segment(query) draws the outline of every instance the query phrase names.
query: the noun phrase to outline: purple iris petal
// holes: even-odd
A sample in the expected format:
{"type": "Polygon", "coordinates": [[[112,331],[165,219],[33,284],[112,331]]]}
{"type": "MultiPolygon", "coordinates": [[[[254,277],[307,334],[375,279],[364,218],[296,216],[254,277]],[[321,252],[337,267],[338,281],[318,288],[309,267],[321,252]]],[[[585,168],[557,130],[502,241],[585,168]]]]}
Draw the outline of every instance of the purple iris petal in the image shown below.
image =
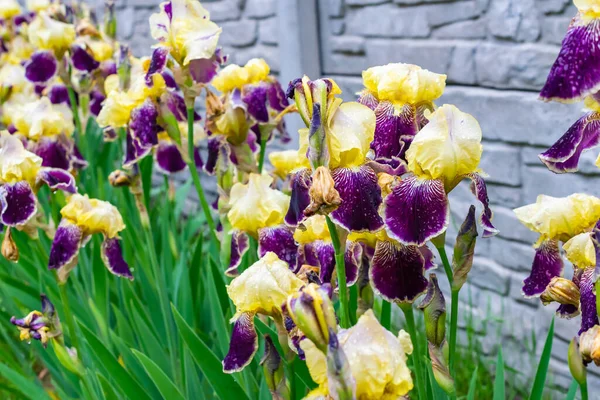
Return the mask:
{"type": "Polygon", "coordinates": [[[97,116],[102,108],[102,104],[105,99],[105,96],[98,90],[93,90],[90,95],[90,101],[89,108],[92,115],[97,116]]]}
{"type": "Polygon", "coordinates": [[[359,103],[364,105],[368,107],[372,110],[375,111],[379,103],[378,99],[370,92],[366,90],[362,92],[361,92],[357,100],[359,103]]]}
{"type": "Polygon", "coordinates": [[[247,234],[240,231],[235,231],[232,235],[230,250],[230,262],[228,267],[225,273],[227,276],[234,277],[239,275],[238,267],[241,263],[243,259],[244,254],[248,251],[249,247],[249,239],[247,234]]]}
{"type": "Polygon", "coordinates": [[[274,252],[279,258],[281,260],[286,262],[291,270],[296,271],[298,266],[296,265],[298,249],[298,246],[294,239],[292,229],[284,225],[279,226],[263,228],[259,230],[258,235],[259,239],[258,254],[261,258],[268,252],[274,252]]]}
{"type": "Polygon", "coordinates": [[[88,163],[83,156],[75,143],[73,143],[72,151],[71,156],[71,160],[72,166],[76,169],[83,169],[87,167],[88,163]]]}
{"type": "Polygon", "coordinates": [[[405,144],[401,139],[404,137],[412,138],[418,131],[415,110],[412,105],[406,104],[402,109],[399,115],[396,115],[396,110],[392,103],[386,101],[378,104],[374,111],[377,119],[374,139],[371,144],[371,148],[374,150],[376,158],[382,158],[389,159],[402,155],[405,151],[405,144]]]}
{"type": "MultiPolygon", "coordinates": [[[[319,279],[324,283],[331,283],[334,278],[336,265],[335,258],[335,251],[332,243],[319,240],[304,246],[304,253],[306,264],[319,267],[319,279]]],[[[362,248],[359,243],[353,242],[349,242],[347,246],[344,259],[345,259],[346,280],[348,286],[354,285],[358,277],[358,272],[362,258],[362,248]]]]}
{"type": "Polygon", "coordinates": [[[295,227],[304,220],[304,211],[310,203],[309,190],[312,182],[311,171],[305,168],[291,174],[291,183],[290,181],[291,191],[290,205],[285,218],[285,222],[287,225],[295,227]]]}
{"type": "Polygon", "coordinates": [[[524,280],[523,292],[526,297],[538,296],[542,293],[553,278],[561,275],[563,268],[563,262],[559,251],[558,242],[554,240],[546,240],[540,244],[536,250],[531,272],[529,277],[524,280]]]}
{"type": "Polygon", "coordinates": [[[273,80],[268,86],[267,92],[268,100],[270,108],[278,112],[282,111],[289,105],[289,101],[286,96],[281,85],[277,80],[273,80]]]}
{"type": "Polygon", "coordinates": [[[69,172],[62,169],[56,168],[51,168],[45,167],[40,170],[38,174],[38,178],[44,182],[49,186],[51,190],[61,190],[70,193],[76,193],[77,189],[76,186],[75,179],[69,172]]]}
{"type": "Polygon", "coordinates": [[[372,286],[383,298],[389,301],[412,302],[421,294],[425,292],[427,288],[428,282],[424,275],[425,262],[421,254],[416,246],[406,246],[399,243],[388,241],[378,241],[376,247],[369,273],[372,286]]]}
{"type": "Polygon", "coordinates": [[[131,273],[128,265],[124,259],[122,254],[122,250],[118,238],[105,238],[102,244],[102,259],[109,271],[115,275],[133,280],[133,276],[131,273]]]}
{"type": "Polygon", "coordinates": [[[116,74],[117,74],[117,66],[115,62],[111,60],[109,60],[101,62],[100,66],[101,76],[105,78],[111,75],[116,74]]]}
{"type": "Polygon", "coordinates": [[[242,313],[235,322],[231,338],[229,350],[223,362],[223,370],[226,374],[240,371],[251,362],[254,355],[258,349],[258,338],[254,324],[254,314],[248,313],[242,313]]]}
{"type": "Polygon", "coordinates": [[[331,218],[341,226],[350,231],[377,231],[383,227],[383,221],[378,211],[382,201],[381,191],[376,174],[369,166],[362,166],[358,168],[338,168],[332,171],[332,176],[335,183],[335,188],[338,192],[342,201],[340,206],[336,210],[331,213],[331,218]]]}
{"type": "Polygon", "coordinates": [[[492,225],[491,221],[493,217],[493,213],[489,207],[489,199],[487,193],[487,187],[482,175],[475,173],[473,173],[468,176],[472,181],[470,187],[471,191],[483,206],[483,210],[480,216],[479,221],[484,229],[482,237],[485,238],[494,236],[500,232],[492,225]]]}
{"type": "Polygon", "coordinates": [[[550,71],[548,78],[540,94],[541,98],[545,100],[553,100],[570,102],[579,100],[588,95],[597,91],[600,85],[600,53],[598,49],[600,45],[600,19],[592,19],[584,22],[579,14],[571,23],[564,39],[558,56],[550,71]]]}
{"type": "Polygon", "coordinates": [[[386,230],[390,236],[404,244],[422,246],[429,240],[444,232],[448,224],[449,218],[449,207],[443,183],[438,180],[425,180],[412,176],[408,176],[399,183],[386,198],[384,214],[386,230]]]}
{"type": "Polygon", "coordinates": [[[244,93],[242,98],[247,107],[248,112],[256,121],[264,123],[269,121],[269,114],[267,106],[267,84],[261,82],[261,83],[254,85],[247,85],[244,89],[244,93]]]}
{"type": "Polygon", "coordinates": [[[161,72],[161,74],[168,89],[177,89],[178,87],[175,78],[173,74],[169,69],[166,69],[161,72]]]}
{"type": "Polygon", "coordinates": [[[155,160],[160,171],[166,174],[173,174],[182,171],[188,166],[183,159],[181,153],[176,144],[164,141],[160,141],[155,152],[155,160]]]}
{"type": "Polygon", "coordinates": [[[208,174],[213,175],[215,171],[222,147],[226,145],[221,135],[215,135],[208,138],[207,148],[208,152],[208,157],[206,162],[204,166],[204,169],[208,174]]]}
{"type": "Polygon", "coordinates": [[[55,234],[50,251],[48,269],[58,269],[65,266],[69,266],[76,262],[76,258],[83,240],[83,230],[76,225],[63,221],[62,221],[55,234]]]}
{"type": "Polygon", "coordinates": [[[66,86],[61,84],[55,84],[49,88],[48,95],[47,95],[50,100],[52,104],[59,104],[64,103],[70,105],[69,95],[68,94],[68,90],[66,86]]]}
{"type": "Polygon", "coordinates": [[[35,214],[37,210],[36,198],[29,184],[25,181],[20,181],[13,184],[5,184],[0,187],[0,222],[5,225],[10,226],[17,226],[22,225],[29,221],[35,214]]]}
{"type": "Polygon", "coordinates": [[[28,144],[28,150],[42,158],[42,166],[46,167],[57,168],[65,170],[69,170],[71,166],[69,151],[69,148],[64,140],[56,140],[56,138],[43,137],[36,142],[30,141],[28,144]]]}
{"type": "Polygon", "coordinates": [[[44,83],[48,81],[56,74],[58,65],[53,53],[49,51],[37,51],[30,58],[25,67],[25,76],[30,82],[39,83],[44,83]]]}
{"type": "Polygon", "coordinates": [[[544,152],[539,155],[540,160],[552,171],[556,173],[576,172],[578,169],[578,164],[581,154],[585,151],[591,149],[600,145],[600,113],[596,112],[591,112],[586,114],[571,126],[568,130],[554,145],[544,152]]]}
{"type": "Polygon", "coordinates": [[[406,161],[397,157],[394,157],[390,159],[383,158],[379,158],[375,160],[370,160],[365,163],[365,165],[373,169],[374,172],[378,174],[381,173],[386,173],[390,175],[396,176],[400,176],[408,172],[407,164],[406,161]]]}
{"type": "Polygon", "coordinates": [[[579,284],[580,292],[581,316],[581,327],[578,334],[581,334],[599,323],[597,314],[596,303],[596,295],[594,292],[594,268],[590,268],[583,271],[579,284]]]}
{"type": "Polygon", "coordinates": [[[78,44],[74,44],[71,48],[71,58],[72,64],[75,69],[89,73],[97,69],[100,65],[100,63],[94,59],[94,57],[88,52],[84,46],[78,44]]]}
{"type": "Polygon", "coordinates": [[[165,47],[158,47],[154,49],[152,54],[150,64],[147,72],[145,76],[145,81],[147,86],[153,86],[153,75],[161,72],[166,66],[168,58],[169,53],[169,49],[165,47]]]}
{"type": "Polygon", "coordinates": [[[425,270],[435,269],[437,266],[435,262],[435,257],[433,253],[426,244],[418,248],[425,261],[425,270]]]}
{"type": "Polygon", "coordinates": [[[209,59],[205,58],[191,60],[189,63],[189,70],[192,77],[195,82],[200,83],[208,83],[216,76],[218,69],[220,65],[214,57],[209,59]]]}
{"type": "Polygon", "coordinates": [[[174,92],[169,92],[165,94],[166,102],[167,106],[169,110],[175,117],[179,122],[187,121],[187,108],[183,96],[178,93],[174,92]]]}
{"type": "Polygon", "coordinates": [[[150,99],[146,99],[144,103],[134,109],[131,114],[131,118],[129,128],[131,147],[127,152],[127,157],[124,166],[129,167],[149,153],[154,145],[158,144],[158,132],[161,131],[157,121],[159,113],[156,107],[150,99]]]}

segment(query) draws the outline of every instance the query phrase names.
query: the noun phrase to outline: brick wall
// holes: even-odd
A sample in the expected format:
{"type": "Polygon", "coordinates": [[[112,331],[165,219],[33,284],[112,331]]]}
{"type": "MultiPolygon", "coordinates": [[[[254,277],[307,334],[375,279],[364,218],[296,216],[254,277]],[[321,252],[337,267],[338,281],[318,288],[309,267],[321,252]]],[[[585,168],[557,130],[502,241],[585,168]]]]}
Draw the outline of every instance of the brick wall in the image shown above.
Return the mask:
{"type": "MultiPolygon", "coordinates": [[[[525,300],[521,293],[521,282],[530,270],[536,236],[521,225],[512,214],[512,208],[533,202],[539,193],[562,196],[581,191],[600,196],[600,171],[594,166],[595,152],[584,154],[580,174],[553,175],[537,160],[537,154],[556,140],[579,117],[581,105],[546,104],[537,100],[539,90],[558,52],[560,43],[575,9],[570,0],[319,0],[320,39],[313,50],[321,53],[321,74],[335,78],[344,91],[344,97],[349,101],[361,87],[360,71],[371,66],[395,62],[413,63],[436,72],[448,74],[448,88],[439,103],[453,103],[479,120],[484,134],[484,152],[482,167],[489,175],[488,190],[500,236],[478,241],[475,263],[467,285],[462,291],[463,310],[471,309],[481,331],[485,325],[482,321],[490,315],[502,320],[487,324],[487,334],[482,337],[483,350],[492,360],[498,341],[502,342],[505,358],[510,365],[522,373],[521,380],[530,383],[554,308],[541,306],[537,300],[525,300]],[[532,331],[539,338],[536,350],[531,343],[532,331]]],[[[302,58],[303,54],[292,54],[277,42],[291,33],[317,29],[313,24],[304,24],[302,19],[287,32],[279,32],[278,13],[281,3],[298,4],[307,0],[220,0],[203,2],[215,21],[223,27],[222,42],[232,62],[242,63],[253,57],[264,57],[275,72],[280,72],[280,60],[285,57],[302,58]]],[[[125,0],[119,6],[119,36],[131,43],[136,55],[148,54],[152,42],[147,21],[159,2],[152,0],[125,0]]],[[[553,355],[551,384],[564,388],[571,382],[566,360],[568,342],[577,331],[578,321],[557,320],[553,355]]],[[[464,182],[451,195],[453,220],[447,237],[450,245],[470,203],[476,204],[464,182]]],[[[590,368],[590,386],[600,389],[600,378],[595,368],[590,368]]]]}

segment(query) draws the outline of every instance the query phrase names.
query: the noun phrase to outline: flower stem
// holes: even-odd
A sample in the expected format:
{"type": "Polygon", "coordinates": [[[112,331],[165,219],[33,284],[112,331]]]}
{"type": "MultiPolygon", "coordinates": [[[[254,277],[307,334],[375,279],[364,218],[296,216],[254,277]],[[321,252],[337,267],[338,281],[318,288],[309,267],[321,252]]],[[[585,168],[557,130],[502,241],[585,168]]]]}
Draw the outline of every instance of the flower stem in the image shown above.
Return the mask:
{"type": "Polygon", "coordinates": [[[580,389],[582,400],[588,400],[588,395],[587,380],[584,381],[584,382],[580,384],[580,389]]]}
{"type": "MultiPolygon", "coordinates": [[[[449,340],[449,369],[454,378],[454,371],[457,337],[458,312],[459,290],[454,290],[453,288],[451,295],[450,331],[449,340]]],[[[450,286],[452,288],[453,278],[453,272],[443,244],[437,248],[438,252],[442,261],[450,286]]]]}
{"type": "Polygon", "coordinates": [[[266,152],[266,141],[263,134],[261,130],[259,129],[260,134],[259,132],[260,137],[259,140],[260,146],[260,150],[258,164],[258,173],[261,174],[263,169],[264,164],[264,160],[266,152]]]}
{"type": "Polygon", "coordinates": [[[413,361],[415,370],[415,374],[417,382],[418,398],[423,399],[427,398],[427,394],[425,384],[425,377],[422,365],[422,355],[420,347],[420,342],[418,337],[414,318],[414,314],[412,304],[408,303],[401,303],[400,306],[405,316],[406,324],[407,329],[414,347],[413,356],[413,361]]]}
{"type": "Polygon", "coordinates": [[[216,226],[211,213],[210,207],[207,201],[200,179],[197,169],[195,158],[195,154],[193,134],[194,130],[194,116],[195,112],[193,107],[188,107],[187,110],[188,134],[187,140],[188,146],[188,157],[187,164],[189,169],[204,213],[211,232],[211,237],[217,245],[219,241],[216,235],[216,226]]]}
{"type": "Polygon", "coordinates": [[[66,283],[62,284],[58,283],[61,302],[63,306],[64,313],[64,317],[69,333],[71,344],[77,351],[78,357],[81,357],[81,353],[79,345],[78,339],[75,328],[75,322],[72,314],[68,297],[66,283]]]}
{"type": "Polygon", "coordinates": [[[381,318],[381,322],[382,326],[388,330],[390,330],[391,326],[391,303],[385,300],[382,301],[381,318]]]}
{"type": "Polygon", "coordinates": [[[335,224],[331,220],[328,215],[326,218],[327,224],[334,248],[336,264],[337,280],[339,295],[340,324],[342,328],[349,328],[350,326],[349,320],[348,295],[345,266],[345,252],[342,248],[335,224]]]}
{"type": "Polygon", "coordinates": [[[68,92],[69,100],[71,104],[71,109],[72,111],[76,129],[80,139],[82,139],[80,144],[83,146],[86,146],[83,139],[84,135],[82,128],[81,120],[80,119],[79,110],[74,89],[70,86],[68,86],[68,92]]]}

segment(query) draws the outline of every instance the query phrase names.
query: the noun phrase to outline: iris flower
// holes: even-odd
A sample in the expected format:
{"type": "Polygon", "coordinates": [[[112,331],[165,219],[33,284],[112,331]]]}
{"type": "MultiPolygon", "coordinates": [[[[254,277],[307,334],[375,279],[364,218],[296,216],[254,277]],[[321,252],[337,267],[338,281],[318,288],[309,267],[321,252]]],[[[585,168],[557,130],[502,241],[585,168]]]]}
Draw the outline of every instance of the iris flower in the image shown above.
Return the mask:
{"type": "MultiPolygon", "coordinates": [[[[400,331],[397,337],[390,332],[383,328],[371,309],[361,316],[357,324],[349,329],[341,329],[338,334],[339,345],[347,357],[351,372],[356,385],[356,399],[396,399],[407,394],[414,387],[410,371],[407,365],[407,355],[411,354],[413,350],[409,335],[405,331],[400,331]]],[[[330,391],[328,383],[326,356],[310,340],[306,339],[299,342],[306,356],[306,361],[311,377],[320,386],[308,394],[307,399],[327,398],[330,391]]]]}
{"type": "Polygon", "coordinates": [[[100,233],[104,237],[102,245],[102,260],[112,274],[134,280],[129,268],[123,257],[118,235],[125,227],[122,217],[116,207],[105,201],[90,198],[86,195],[75,194],[69,198],[67,203],[61,210],[62,219],[56,232],[51,248],[48,265],[49,269],[58,269],[59,279],[65,283],[69,273],[77,263],[79,250],[90,240],[91,235],[100,233]]]}
{"type": "Polygon", "coordinates": [[[479,167],[482,150],[481,140],[482,133],[478,123],[474,117],[461,111],[453,105],[443,105],[427,117],[429,121],[414,138],[410,147],[406,153],[410,174],[404,175],[397,184],[392,184],[391,192],[384,201],[384,215],[386,230],[390,237],[406,245],[422,246],[429,240],[434,238],[445,232],[449,219],[449,207],[447,195],[465,178],[471,179],[471,190],[484,207],[479,221],[484,228],[483,237],[494,236],[497,232],[491,222],[493,214],[489,208],[486,185],[479,167]]]}
{"type": "Polygon", "coordinates": [[[0,18],[5,20],[13,18],[21,13],[21,8],[18,2],[14,0],[4,0],[0,6],[0,18]]]}
{"type": "Polygon", "coordinates": [[[250,363],[258,348],[258,338],[254,324],[254,316],[258,314],[273,318],[277,324],[282,324],[282,306],[290,295],[298,291],[305,283],[294,275],[286,262],[280,260],[276,254],[269,252],[232,281],[227,287],[228,294],[236,308],[236,313],[232,319],[234,326],[229,350],[223,362],[223,372],[230,373],[241,371],[244,367],[250,363]]]}
{"type": "Polygon", "coordinates": [[[40,50],[52,50],[57,56],[59,60],[75,40],[76,36],[75,27],[71,24],[53,19],[47,12],[43,11],[36,16],[30,24],[27,31],[30,43],[40,50]]]}
{"type": "Polygon", "coordinates": [[[559,315],[568,317],[579,314],[579,308],[573,299],[559,301],[558,290],[563,292],[565,283],[558,280],[563,274],[564,264],[558,247],[561,241],[567,258],[575,267],[572,281],[579,288],[581,305],[582,321],[581,333],[597,323],[595,296],[593,292],[593,273],[596,266],[597,232],[596,224],[600,217],[600,199],[586,194],[577,193],[564,198],[558,198],[542,195],[538,196],[536,203],[514,209],[517,219],[531,230],[540,234],[540,237],[534,246],[536,251],[530,276],[524,280],[523,292],[526,297],[541,296],[545,303],[552,300],[560,302],[559,315]]]}
{"type": "Polygon", "coordinates": [[[41,296],[42,311],[32,311],[25,317],[21,319],[17,319],[13,316],[9,321],[18,328],[20,332],[20,339],[29,341],[32,339],[39,340],[45,348],[49,340],[58,337],[62,334],[60,322],[54,306],[47,297],[43,293],[41,296]]]}

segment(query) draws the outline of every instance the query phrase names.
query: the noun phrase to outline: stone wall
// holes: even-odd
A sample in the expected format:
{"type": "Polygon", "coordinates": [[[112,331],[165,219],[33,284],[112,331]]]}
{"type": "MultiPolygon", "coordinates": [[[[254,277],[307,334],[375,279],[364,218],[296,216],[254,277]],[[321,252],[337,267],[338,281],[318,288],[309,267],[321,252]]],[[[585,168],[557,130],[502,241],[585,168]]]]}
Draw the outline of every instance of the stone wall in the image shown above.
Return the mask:
{"type": "MultiPolygon", "coordinates": [[[[308,55],[289,51],[287,46],[277,45],[290,37],[304,39],[309,31],[318,30],[320,40],[303,47],[320,54],[320,74],[334,77],[344,91],[344,97],[349,100],[361,89],[361,71],[371,66],[395,62],[413,63],[436,72],[448,74],[448,89],[439,103],[452,103],[479,119],[484,135],[484,155],[481,167],[489,174],[488,189],[500,235],[491,239],[482,239],[478,242],[475,264],[461,298],[465,304],[461,309],[470,309],[480,332],[487,325],[487,333],[482,335],[483,352],[493,358],[497,345],[501,341],[507,362],[521,373],[521,379],[529,384],[553,313],[553,307],[542,307],[537,300],[523,299],[520,283],[529,272],[534,253],[532,245],[537,236],[521,225],[513,215],[512,208],[533,202],[540,193],[562,196],[581,191],[600,196],[600,171],[594,166],[595,152],[584,154],[580,173],[560,176],[552,174],[537,160],[537,154],[556,140],[580,115],[580,105],[545,104],[537,99],[538,93],[558,52],[560,43],[575,9],[570,0],[220,0],[202,2],[223,29],[222,42],[232,62],[242,63],[253,57],[264,57],[283,80],[292,78],[281,66],[293,59],[300,64],[308,55]],[[278,14],[293,8],[301,13],[297,23],[279,29],[278,14]],[[307,23],[302,10],[310,1],[318,1],[319,25],[307,23]],[[538,339],[535,349],[531,339],[532,331],[538,339]]],[[[119,6],[119,35],[130,43],[137,55],[148,54],[152,42],[147,21],[159,2],[155,0],[125,0],[119,6]]],[[[566,360],[568,342],[577,331],[578,321],[557,320],[552,365],[552,385],[564,388],[571,382],[566,360]]],[[[449,246],[470,204],[477,204],[464,183],[451,194],[453,220],[448,235],[449,246]]],[[[590,386],[600,389],[600,379],[596,368],[590,368],[590,386]]]]}

